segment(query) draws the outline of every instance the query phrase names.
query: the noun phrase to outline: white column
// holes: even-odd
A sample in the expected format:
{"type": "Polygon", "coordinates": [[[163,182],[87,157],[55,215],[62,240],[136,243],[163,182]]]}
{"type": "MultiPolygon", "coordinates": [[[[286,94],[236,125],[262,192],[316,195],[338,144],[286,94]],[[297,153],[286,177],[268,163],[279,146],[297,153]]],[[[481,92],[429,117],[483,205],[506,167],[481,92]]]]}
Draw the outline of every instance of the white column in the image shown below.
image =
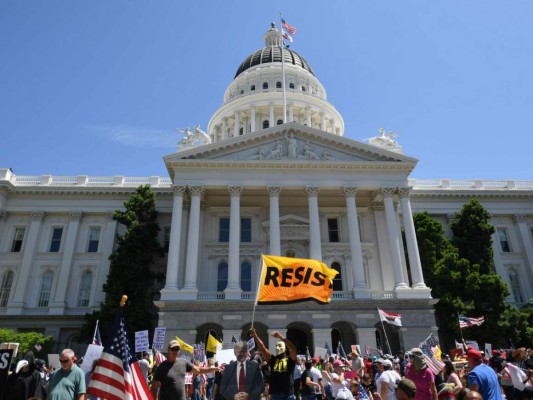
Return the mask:
{"type": "Polygon", "coordinates": [[[294,106],[291,102],[288,106],[288,122],[294,122],[294,106]]]}
{"type": "MultiPolygon", "coordinates": [[[[4,238],[6,234],[5,231],[7,231],[6,223],[7,217],[7,212],[2,208],[0,208],[0,238],[4,238]]],[[[1,193],[0,195],[0,200],[1,198],[1,193]]],[[[0,242],[1,244],[1,239],[0,242]]]]}
{"type": "Polygon", "coordinates": [[[186,188],[186,186],[173,186],[173,194],[174,192],[173,205],[171,227],[170,232],[168,258],[167,265],[165,286],[161,291],[161,300],[169,300],[175,298],[178,290],[178,281],[179,265],[181,245],[182,218],[183,216],[183,199],[186,188]]]}
{"type": "Polygon", "coordinates": [[[21,266],[14,286],[14,292],[13,299],[7,310],[7,314],[10,315],[20,314],[26,305],[26,297],[29,293],[28,288],[28,283],[31,281],[30,276],[32,264],[38,241],[38,239],[42,225],[42,220],[45,214],[43,211],[33,211],[31,214],[31,220],[29,229],[26,239],[25,237],[26,242],[21,262],[21,266]]]}
{"type": "Polygon", "coordinates": [[[311,111],[308,107],[306,110],[306,120],[307,126],[312,127],[311,115],[311,111]]]}
{"type": "Polygon", "coordinates": [[[103,236],[101,248],[102,256],[101,268],[98,269],[96,280],[95,300],[94,305],[97,306],[105,301],[105,294],[103,291],[103,286],[106,282],[110,267],[110,262],[109,258],[113,251],[116,233],[117,221],[113,219],[114,211],[109,211],[107,214],[107,222],[103,236]]]}
{"type": "Polygon", "coordinates": [[[271,127],[275,126],[275,120],[274,109],[274,105],[272,104],[270,104],[269,109],[269,122],[270,120],[269,126],[271,127]]]}
{"type": "Polygon", "coordinates": [[[326,120],[325,113],[321,113],[321,130],[325,132],[326,132],[326,120]]]}
{"type": "Polygon", "coordinates": [[[234,124],[233,137],[237,137],[239,134],[240,116],[239,112],[237,110],[234,115],[234,124]]]}
{"type": "Polygon", "coordinates": [[[230,212],[230,231],[229,246],[228,269],[228,284],[225,293],[225,299],[240,299],[242,291],[240,287],[240,233],[240,195],[242,190],[242,186],[229,186],[228,189],[231,195],[230,212]]]}
{"type": "Polygon", "coordinates": [[[282,189],[282,186],[268,186],[267,189],[269,195],[270,201],[270,255],[281,256],[280,232],[279,209],[279,195],[282,189]]]}
{"type": "Polygon", "coordinates": [[[427,287],[424,281],[418,246],[416,236],[416,234],[409,197],[411,192],[411,188],[400,188],[399,191],[400,199],[402,210],[402,215],[408,254],[409,262],[411,273],[413,288],[420,289],[426,289],[427,287]]]}
{"type": "Polygon", "coordinates": [[[251,133],[255,132],[256,130],[256,109],[253,105],[250,110],[250,115],[251,129],[251,133]]]}
{"type": "Polygon", "coordinates": [[[395,188],[384,188],[380,190],[383,197],[389,242],[393,272],[395,280],[395,289],[402,289],[408,287],[404,279],[402,271],[402,266],[400,257],[400,244],[399,229],[397,225],[396,215],[392,196],[395,192],[395,188]]]}
{"type": "Polygon", "coordinates": [[[227,131],[227,122],[226,118],[223,118],[222,121],[222,140],[226,139],[228,138],[227,131]]]}
{"type": "Polygon", "coordinates": [[[351,254],[353,279],[354,283],[353,292],[355,297],[360,298],[366,298],[370,297],[370,293],[366,284],[365,277],[363,260],[362,256],[361,241],[359,230],[359,225],[356,204],[356,187],[344,187],[345,198],[346,202],[348,221],[348,226],[351,254]]]}
{"type": "Polygon", "coordinates": [[[531,244],[530,232],[528,232],[527,219],[527,215],[514,215],[515,222],[518,226],[520,235],[520,240],[523,248],[526,254],[527,263],[529,266],[528,274],[530,277],[533,272],[533,248],[531,244]]]}
{"type": "Polygon", "coordinates": [[[306,186],[306,192],[308,196],[309,216],[310,224],[309,226],[310,230],[310,258],[315,260],[322,261],[321,242],[320,229],[319,214],[318,201],[317,197],[320,189],[319,187],[314,187],[306,186]]]}
{"type": "Polygon", "coordinates": [[[184,288],[180,292],[180,298],[196,300],[198,291],[196,283],[197,281],[198,258],[200,223],[200,207],[201,197],[204,190],[204,186],[189,186],[189,190],[191,198],[191,203],[189,217],[188,242],[187,251],[184,288]]]}
{"type": "Polygon", "coordinates": [[[79,226],[82,215],[81,211],[73,211],[69,213],[70,221],[66,232],[63,250],[63,257],[60,268],[57,275],[57,284],[54,298],[50,303],[49,310],[49,314],[54,315],[63,315],[66,307],[67,307],[66,296],[67,288],[74,283],[70,281],[72,262],[79,231],[79,226]]]}

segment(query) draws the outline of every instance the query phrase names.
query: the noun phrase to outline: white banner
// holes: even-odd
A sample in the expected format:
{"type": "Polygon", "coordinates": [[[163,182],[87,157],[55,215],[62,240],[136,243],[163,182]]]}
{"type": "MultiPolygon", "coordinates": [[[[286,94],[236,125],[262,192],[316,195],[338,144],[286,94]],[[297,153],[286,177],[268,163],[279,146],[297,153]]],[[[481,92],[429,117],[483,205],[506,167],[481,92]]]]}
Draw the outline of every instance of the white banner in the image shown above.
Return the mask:
{"type": "Polygon", "coordinates": [[[138,353],[143,352],[147,352],[149,348],[149,339],[148,330],[143,330],[145,331],[139,331],[135,332],[135,352],[138,353]]]}

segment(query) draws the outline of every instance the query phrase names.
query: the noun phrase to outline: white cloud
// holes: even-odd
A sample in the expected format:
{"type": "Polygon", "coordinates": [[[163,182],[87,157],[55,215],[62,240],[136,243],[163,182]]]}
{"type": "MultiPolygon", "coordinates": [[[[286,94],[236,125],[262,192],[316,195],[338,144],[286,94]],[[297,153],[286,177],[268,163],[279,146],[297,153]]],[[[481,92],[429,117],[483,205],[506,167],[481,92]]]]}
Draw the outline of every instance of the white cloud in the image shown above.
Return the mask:
{"type": "Polygon", "coordinates": [[[173,129],[163,130],[159,129],[127,126],[111,126],[101,125],[99,126],[90,126],[89,130],[95,132],[104,139],[124,145],[135,147],[166,148],[174,148],[182,137],[173,129]]]}

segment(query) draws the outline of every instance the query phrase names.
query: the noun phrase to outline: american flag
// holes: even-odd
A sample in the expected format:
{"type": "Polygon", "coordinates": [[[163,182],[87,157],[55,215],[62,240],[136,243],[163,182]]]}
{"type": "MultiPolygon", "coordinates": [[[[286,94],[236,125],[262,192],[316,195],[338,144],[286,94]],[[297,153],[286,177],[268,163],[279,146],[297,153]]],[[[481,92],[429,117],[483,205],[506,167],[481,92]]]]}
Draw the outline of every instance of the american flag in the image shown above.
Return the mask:
{"type": "Polygon", "coordinates": [[[441,353],[439,344],[435,337],[431,334],[427,339],[418,346],[422,351],[426,360],[428,366],[435,375],[439,374],[445,365],[440,359],[440,355],[441,353]]]}
{"type": "Polygon", "coordinates": [[[166,356],[162,353],[161,352],[156,350],[154,361],[155,365],[158,365],[166,360],[166,356]]]}
{"type": "Polygon", "coordinates": [[[359,391],[358,398],[360,400],[369,400],[369,397],[364,387],[360,381],[359,383],[359,388],[358,393],[359,391]]]}
{"type": "Polygon", "coordinates": [[[296,28],[293,26],[292,26],[289,24],[282,18],[281,21],[282,28],[288,32],[289,34],[294,35],[296,32],[296,28]]]}
{"type": "Polygon", "coordinates": [[[346,353],[341,342],[342,341],[339,341],[338,346],[338,350],[337,352],[339,357],[346,359],[348,358],[346,353]]]}
{"type": "Polygon", "coordinates": [[[96,323],[95,332],[94,332],[92,344],[95,345],[102,346],[102,340],[100,335],[98,323],[99,322],[97,319],[96,323]]]}
{"type": "Polygon", "coordinates": [[[111,345],[105,348],[92,375],[87,391],[87,393],[109,400],[151,400],[152,396],[137,362],[131,352],[128,337],[126,325],[121,309],[119,309],[116,316],[111,345]]]}
{"type": "Polygon", "coordinates": [[[283,38],[291,43],[293,42],[293,38],[284,31],[282,29],[282,36],[283,38]]]}
{"type": "Polygon", "coordinates": [[[483,324],[484,322],[484,317],[474,318],[470,318],[463,316],[459,316],[459,321],[460,329],[467,328],[474,326],[479,326],[483,324]]]}

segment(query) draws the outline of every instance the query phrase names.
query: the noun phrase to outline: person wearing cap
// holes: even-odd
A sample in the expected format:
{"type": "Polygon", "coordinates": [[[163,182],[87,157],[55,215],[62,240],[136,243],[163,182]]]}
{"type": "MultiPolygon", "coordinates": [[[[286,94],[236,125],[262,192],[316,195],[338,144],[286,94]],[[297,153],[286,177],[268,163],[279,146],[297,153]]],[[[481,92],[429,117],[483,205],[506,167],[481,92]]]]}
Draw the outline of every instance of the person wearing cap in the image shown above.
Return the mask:
{"type": "Polygon", "coordinates": [[[61,367],[52,374],[49,381],[49,387],[48,400],[86,400],[86,385],[84,372],[75,363],[75,354],[73,350],[69,349],[64,349],[59,356],[59,360],[61,367]]]}
{"type": "Polygon", "coordinates": [[[265,346],[263,342],[259,337],[256,330],[252,328],[249,333],[253,336],[256,344],[263,355],[265,360],[270,365],[269,392],[271,400],[294,400],[294,383],[293,378],[297,353],[296,346],[289,340],[281,335],[277,330],[270,335],[280,340],[276,344],[276,354],[274,358],[272,354],[265,346]]]}
{"type": "Polygon", "coordinates": [[[264,380],[258,362],[254,360],[247,360],[247,346],[246,342],[238,342],[234,344],[234,353],[237,359],[226,366],[221,381],[219,389],[220,393],[225,400],[259,400],[261,395],[264,391],[264,380]]]}
{"type": "Polygon", "coordinates": [[[415,383],[417,389],[416,392],[416,400],[437,400],[438,396],[435,383],[435,376],[432,371],[428,368],[426,359],[423,352],[420,348],[413,348],[410,352],[412,360],[411,365],[407,368],[405,377],[409,379],[415,383]]]}
{"type": "Polygon", "coordinates": [[[392,367],[392,361],[388,359],[384,359],[381,364],[382,364],[383,371],[382,372],[376,381],[376,385],[377,391],[380,395],[382,400],[396,400],[395,390],[395,386],[397,382],[402,378],[392,367]]]}
{"type": "Polygon", "coordinates": [[[416,387],[415,383],[411,380],[406,378],[402,378],[395,386],[396,392],[396,396],[397,400],[410,400],[415,399],[416,395],[416,387]]]}
{"type": "Polygon", "coordinates": [[[353,351],[351,354],[351,366],[352,370],[357,372],[360,380],[364,374],[364,362],[362,358],[358,353],[357,351],[353,351]]]}
{"type": "Polygon", "coordinates": [[[180,349],[180,344],[178,340],[171,340],[168,346],[168,358],[159,365],[154,374],[151,387],[151,393],[154,399],[169,400],[186,400],[185,383],[185,374],[191,372],[199,375],[220,370],[217,366],[205,367],[198,367],[186,360],[178,357],[180,349]]]}
{"type": "Polygon", "coordinates": [[[470,349],[467,354],[467,360],[470,371],[468,375],[468,388],[481,394],[483,400],[503,400],[500,386],[496,372],[490,367],[483,363],[482,354],[480,351],[474,349],[470,349]]]}
{"type": "Polygon", "coordinates": [[[325,371],[322,372],[323,377],[330,383],[332,391],[332,395],[334,399],[346,399],[353,400],[353,396],[349,388],[348,383],[345,379],[344,375],[344,371],[345,365],[341,360],[334,360],[333,366],[334,372],[330,374],[325,371]]]}

